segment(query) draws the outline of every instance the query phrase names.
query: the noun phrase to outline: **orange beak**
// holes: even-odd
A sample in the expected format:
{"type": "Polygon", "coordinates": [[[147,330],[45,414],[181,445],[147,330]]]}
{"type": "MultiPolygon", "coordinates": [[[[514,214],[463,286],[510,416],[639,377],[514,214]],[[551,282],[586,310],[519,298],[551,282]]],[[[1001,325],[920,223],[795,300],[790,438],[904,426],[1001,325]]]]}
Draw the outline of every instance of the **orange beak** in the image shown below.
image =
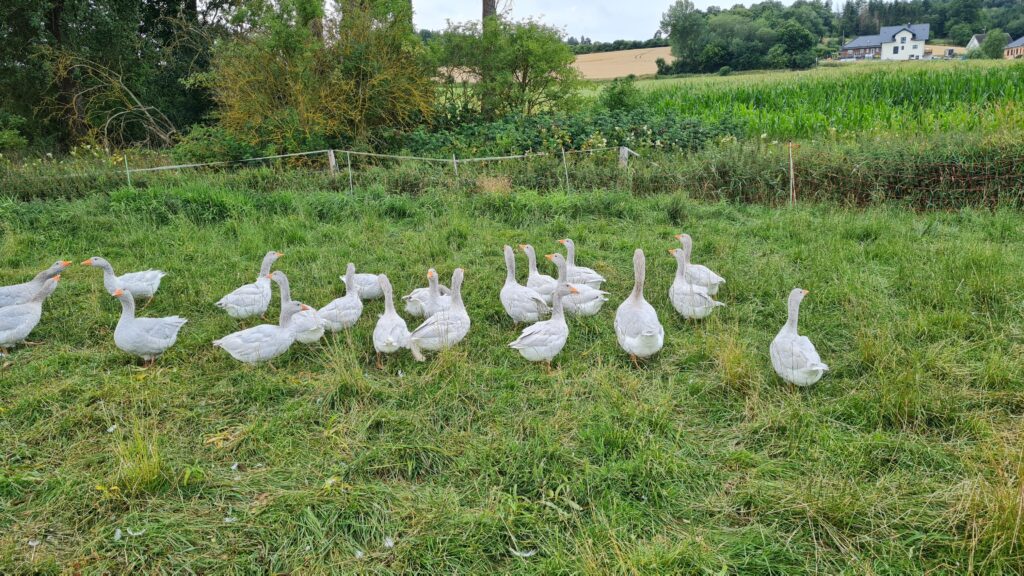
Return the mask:
{"type": "Polygon", "coordinates": [[[303,304],[300,306],[300,310],[303,311],[307,311],[311,309],[308,305],[303,304]]]}
{"type": "Polygon", "coordinates": [[[572,294],[579,294],[579,291],[575,286],[569,285],[569,292],[572,294]]]}
{"type": "Polygon", "coordinates": [[[276,256],[279,257],[283,257],[285,254],[282,252],[275,252],[276,256]]]}
{"type": "Polygon", "coordinates": [[[86,260],[82,262],[81,261],[81,265],[87,266],[91,266],[93,265],[93,261],[92,258],[90,258],[86,260]]]}
{"type": "Polygon", "coordinates": [[[112,294],[112,296],[117,297],[124,295],[124,294],[123,290],[119,288],[120,289],[116,289],[112,294]]]}
{"type": "Polygon", "coordinates": [[[554,254],[548,254],[544,256],[547,259],[553,261],[554,257],[554,254]]]}
{"type": "Polygon", "coordinates": [[[519,244],[518,246],[520,249],[525,251],[527,246],[526,244],[519,244]]]}
{"type": "Polygon", "coordinates": [[[61,278],[61,275],[59,274],[51,278],[56,282],[59,282],[61,278]]]}
{"type": "Polygon", "coordinates": [[[272,279],[272,272],[271,274],[267,274],[265,277],[269,279],[272,279]]]}
{"type": "Polygon", "coordinates": [[[803,290],[802,293],[805,296],[809,294],[810,293],[809,290],[803,290]]]}
{"type": "Polygon", "coordinates": [[[558,243],[565,245],[567,243],[568,239],[562,239],[558,240],[558,243]]]}
{"type": "Polygon", "coordinates": [[[668,249],[667,251],[669,254],[674,256],[676,249],[668,249]]]}
{"type": "Polygon", "coordinates": [[[427,277],[430,278],[434,277],[434,272],[428,270],[427,277]]]}
{"type": "Polygon", "coordinates": [[[70,261],[66,260],[62,260],[60,263],[64,266],[66,267],[71,265],[73,263],[70,261]]]}
{"type": "Polygon", "coordinates": [[[677,234],[674,236],[677,240],[681,241],[683,237],[683,234],[677,234]]]}

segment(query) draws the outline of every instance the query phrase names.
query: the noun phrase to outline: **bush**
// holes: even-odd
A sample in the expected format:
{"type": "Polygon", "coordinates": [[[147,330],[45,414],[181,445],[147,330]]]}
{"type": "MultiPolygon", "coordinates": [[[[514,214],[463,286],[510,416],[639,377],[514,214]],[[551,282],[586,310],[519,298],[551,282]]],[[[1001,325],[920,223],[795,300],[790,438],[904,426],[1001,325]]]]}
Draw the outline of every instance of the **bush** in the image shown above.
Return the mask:
{"type": "Polygon", "coordinates": [[[719,70],[717,74],[719,75],[717,76],[727,76],[731,74],[733,69],[729,66],[722,66],[719,70]]]}
{"type": "Polygon", "coordinates": [[[193,163],[219,161],[238,160],[260,156],[259,151],[253,146],[241,140],[223,128],[216,126],[197,126],[172,149],[172,155],[176,161],[184,163],[193,163]]]}
{"type": "Polygon", "coordinates": [[[606,86],[602,90],[599,96],[599,103],[610,111],[630,110],[639,107],[642,103],[642,96],[639,89],[635,83],[635,76],[632,74],[625,78],[614,79],[606,86]]]}

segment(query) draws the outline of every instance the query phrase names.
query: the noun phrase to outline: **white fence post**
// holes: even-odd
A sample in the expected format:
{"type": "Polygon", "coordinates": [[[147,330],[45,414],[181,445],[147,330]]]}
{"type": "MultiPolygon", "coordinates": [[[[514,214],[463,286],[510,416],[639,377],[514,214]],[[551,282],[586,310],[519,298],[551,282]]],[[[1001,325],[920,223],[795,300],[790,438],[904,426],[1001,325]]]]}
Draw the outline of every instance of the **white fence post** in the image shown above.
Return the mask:
{"type": "Polygon", "coordinates": [[[458,165],[458,161],[454,152],[452,155],[452,162],[454,170],[455,177],[458,178],[459,176],[458,165]]]}
{"type": "Polygon", "coordinates": [[[629,152],[630,152],[629,148],[625,146],[619,146],[619,155],[618,159],[619,167],[623,169],[626,169],[628,165],[629,152]]]}
{"type": "Polygon", "coordinates": [[[349,190],[350,194],[353,193],[353,177],[351,163],[351,155],[350,151],[346,151],[347,167],[348,176],[349,182],[349,190]]]}
{"type": "Polygon", "coordinates": [[[789,165],[790,187],[790,206],[794,205],[796,200],[795,181],[793,150],[793,143],[791,140],[788,145],[789,151],[789,165]]]}
{"type": "Polygon", "coordinates": [[[127,151],[125,151],[123,157],[124,161],[127,184],[129,188],[132,188],[132,184],[129,167],[127,156],[127,151]]]}

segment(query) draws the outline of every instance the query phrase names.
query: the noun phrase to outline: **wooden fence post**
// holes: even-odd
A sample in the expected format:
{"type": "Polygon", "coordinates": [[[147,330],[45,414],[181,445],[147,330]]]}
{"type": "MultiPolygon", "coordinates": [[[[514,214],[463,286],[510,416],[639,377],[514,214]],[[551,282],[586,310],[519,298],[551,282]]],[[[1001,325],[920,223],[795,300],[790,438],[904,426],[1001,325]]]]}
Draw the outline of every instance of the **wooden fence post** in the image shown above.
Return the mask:
{"type": "Polygon", "coordinates": [[[127,156],[127,151],[125,151],[123,157],[124,161],[127,184],[129,188],[132,188],[132,184],[129,167],[127,156]]]}
{"type": "Polygon", "coordinates": [[[335,175],[338,169],[335,154],[333,149],[329,149],[327,152],[329,165],[329,170],[332,175],[335,175]]]}
{"type": "Polygon", "coordinates": [[[630,151],[628,147],[624,146],[619,146],[619,152],[618,163],[620,168],[625,169],[628,167],[628,160],[630,151]]]}
{"type": "Polygon", "coordinates": [[[788,146],[789,150],[789,156],[790,196],[790,204],[791,206],[795,205],[796,200],[795,181],[793,150],[794,145],[792,141],[790,141],[788,146]]]}
{"type": "Polygon", "coordinates": [[[350,151],[346,151],[347,167],[348,176],[349,182],[349,191],[351,195],[353,192],[353,178],[351,162],[351,155],[350,151]]]}
{"type": "Polygon", "coordinates": [[[458,166],[458,162],[455,153],[453,153],[452,156],[452,160],[454,171],[454,173],[457,180],[459,176],[458,166]]]}
{"type": "Polygon", "coordinates": [[[565,178],[565,183],[567,192],[570,188],[569,178],[564,147],[564,145],[561,149],[561,155],[562,159],[565,178]]]}

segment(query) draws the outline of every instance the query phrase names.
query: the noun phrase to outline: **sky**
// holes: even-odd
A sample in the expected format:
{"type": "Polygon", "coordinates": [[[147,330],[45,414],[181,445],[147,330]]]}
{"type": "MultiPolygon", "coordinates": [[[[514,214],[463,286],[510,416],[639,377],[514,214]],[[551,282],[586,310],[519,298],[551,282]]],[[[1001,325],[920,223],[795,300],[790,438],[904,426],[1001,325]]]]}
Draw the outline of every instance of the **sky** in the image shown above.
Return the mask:
{"type": "MultiPolygon", "coordinates": [[[[570,36],[586,36],[596,41],[612,41],[617,39],[642,40],[650,38],[659,27],[661,15],[674,0],[498,0],[499,10],[504,6],[511,5],[511,17],[515,20],[533,17],[562,29],[570,36]]],[[[415,27],[436,30],[445,28],[447,19],[457,22],[479,19],[481,14],[481,0],[413,0],[415,27]]],[[[693,0],[696,7],[702,10],[712,5],[730,7],[738,3],[750,5],[751,1],[729,0],[724,1],[708,0],[693,0]]]]}

